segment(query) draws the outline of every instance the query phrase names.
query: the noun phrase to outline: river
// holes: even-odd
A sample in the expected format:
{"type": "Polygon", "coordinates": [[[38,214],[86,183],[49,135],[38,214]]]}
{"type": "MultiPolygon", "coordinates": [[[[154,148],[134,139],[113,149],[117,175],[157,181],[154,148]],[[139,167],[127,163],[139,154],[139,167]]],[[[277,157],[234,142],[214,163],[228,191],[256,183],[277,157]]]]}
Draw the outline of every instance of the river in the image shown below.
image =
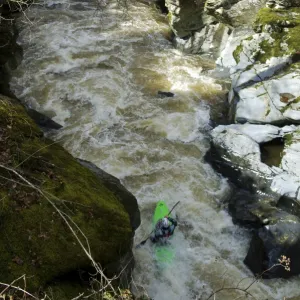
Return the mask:
{"type": "MultiPolygon", "coordinates": [[[[172,265],[162,270],[158,269],[154,261],[150,242],[134,251],[136,262],[132,280],[132,288],[137,294],[146,293],[155,300],[206,299],[211,291],[221,287],[245,286],[252,281],[252,275],[243,263],[251,237],[248,231],[233,224],[231,218],[226,211],[224,201],[230,192],[228,182],[215,172],[203,158],[209,147],[210,116],[221,114],[226,92],[218,81],[208,75],[214,67],[213,62],[196,55],[185,55],[174,49],[169,39],[170,33],[165,16],[161,15],[153,6],[146,3],[127,3],[126,10],[113,2],[103,10],[96,2],[73,0],[51,0],[42,5],[34,5],[19,22],[20,34],[18,42],[23,46],[24,59],[12,75],[11,88],[18,97],[32,107],[50,116],[65,127],[50,135],[75,156],[90,161],[118,178],[137,197],[141,211],[142,223],[135,236],[136,244],[145,238],[152,229],[151,220],[156,201],[164,198],[170,207],[180,201],[175,211],[179,221],[172,243],[176,250],[176,259],[172,265]],[[176,96],[163,98],[158,96],[157,91],[171,91],[176,96]]],[[[255,283],[249,291],[258,299],[281,299],[298,295],[299,277],[289,280],[272,280],[255,283]]],[[[233,291],[216,295],[216,299],[231,300],[241,295],[241,299],[246,299],[244,294],[233,291]]]]}

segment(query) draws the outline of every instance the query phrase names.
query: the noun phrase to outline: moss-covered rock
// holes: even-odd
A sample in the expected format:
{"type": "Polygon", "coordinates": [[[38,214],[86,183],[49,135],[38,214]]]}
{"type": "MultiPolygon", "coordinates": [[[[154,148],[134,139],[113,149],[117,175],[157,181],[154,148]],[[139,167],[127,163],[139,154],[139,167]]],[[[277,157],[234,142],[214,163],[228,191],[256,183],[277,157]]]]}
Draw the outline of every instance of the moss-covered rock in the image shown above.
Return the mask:
{"type": "MultiPolygon", "coordinates": [[[[0,233],[1,237],[0,244],[0,281],[9,283],[23,274],[27,275],[27,287],[32,291],[60,276],[78,269],[86,269],[91,267],[91,263],[57,210],[58,208],[71,225],[85,247],[90,248],[93,258],[104,267],[120,260],[131,250],[133,231],[128,213],[118,197],[102,179],[90,170],[83,166],[57,143],[45,138],[40,130],[28,116],[23,106],[17,101],[0,95],[0,165],[16,170],[24,179],[12,172],[0,166],[0,233]],[[35,188],[31,187],[28,182],[34,184],[35,188]],[[85,237],[81,236],[80,230],[84,233],[85,237]]],[[[132,201],[137,207],[135,198],[127,192],[132,201]]],[[[138,226],[139,216],[134,226],[138,226]]]]}
{"type": "Polygon", "coordinates": [[[263,41],[260,45],[260,52],[258,56],[257,55],[257,60],[263,63],[272,57],[279,57],[287,55],[293,55],[299,51],[300,47],[300,42],[299,38],[300,32],[300,7],[295,7],[287,9],[278,9],[276,10],[268,8],[264,8],[259,11],[255,22],[254,29],[258,32],[266,32],[270,33],[272,40],[267,40],[263,41]]]}
{"type": "Polygon", "coordinates": [[[226,1],[220,0],[206,0],[205,6],[205,10],[207,14],[212,16],[216,18],[216,20],[222,23],[235,27],[248,25],[253,23],[256,14],[259,9],[264,5],[265,1],[261,0],[256,0],[252,1],[246,0],[230,0],[226,1]]]}

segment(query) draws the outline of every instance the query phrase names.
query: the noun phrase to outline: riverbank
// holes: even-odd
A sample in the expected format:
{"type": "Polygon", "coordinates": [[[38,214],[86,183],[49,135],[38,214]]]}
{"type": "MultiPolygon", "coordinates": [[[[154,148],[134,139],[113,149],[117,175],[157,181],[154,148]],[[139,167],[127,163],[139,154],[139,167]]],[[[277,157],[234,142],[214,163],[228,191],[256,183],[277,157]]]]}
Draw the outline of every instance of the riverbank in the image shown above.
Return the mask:
{"type": "MultiPolygon", "coordinates": [[[[47,132],[61,128],[61,126],[42,114],[22,105],[9,89],[10,73],[20,61],[22,50],[16,43],[17,35],[14,16],[8,13],[1,16],[11,21],[1,20],[0,70],[1,74],[0,94],[0,104],[1,118],[0,129],[1,147],[0,151],[1,195],[1,224],[0,228],[2,239],[0,245],[1,253],[0,272],[1,292],[18,298],[18,287],[22,287],[28,293],[38,298],[50,293],[56,299],[70,299],[79,295],[98,294],[97,288],[101,290],[101,280],[107,284],[109,279],[115,277],[111,284],[127,288],[134,262],[132,251],[134,233],[140,223],[140,214],[136,198],[122,186],[119,180],[86,161],[77,160],[55,142],[45,137],[44,133],[37,125],[47,132]],[[14,287],[6,288],[11,282],[14,287]]],[[[131,299],[129,293],[124,299],[131,299]]]]}

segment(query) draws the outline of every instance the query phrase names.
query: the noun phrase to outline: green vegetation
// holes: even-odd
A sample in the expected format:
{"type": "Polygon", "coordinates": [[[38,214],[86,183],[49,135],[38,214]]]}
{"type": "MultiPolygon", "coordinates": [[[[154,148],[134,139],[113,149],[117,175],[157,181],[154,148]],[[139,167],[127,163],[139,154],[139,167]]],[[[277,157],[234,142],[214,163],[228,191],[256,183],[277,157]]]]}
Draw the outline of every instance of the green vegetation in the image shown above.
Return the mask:
{"type": "MultiPolygon", "coordinates": [[[[106,188],[101,180],[94,173],[82,166],[66,151],[59,145],[48,139],[44,138],[41,131],[27,115],[25,109],[16,101],[0,95],[0,164],[15,170],[27,180],[35,185],[37,190],[29,186],[21,178],[11,171],[0,168],[0,242],[0,281],[8,283],[26,273],[27,279],[27,289],[34,290],[45,285],[54,278],[77,270],[91,267],[90,261],[57,211],[41,194],[37,189],[41,189],[64,215],[68,215],[70,222],[75,222],[88,238],[90,248],[94,259],[104,267],[113,262],[117,262],[119,258],[130,250],[131,244],[132,231],[128,214],[112,192],[106,188]]],[[[77,228],[73,226],[82,243],[87,246],[86,242],[77,228]]]]}
{"type": "Polygon", "coordinates": [[[237,64],[239,63],[240,59],[240,53],[242,52],[243,48],[243,47],[241,44],[237,46],[233,53],[233,56],[237,64]]]}
{"type": "Polygon", "coordinates": [[[262,50],[258,56],[258,60],[264,63],[268,59],[272,57],[278,57],[286,55],[291,55],[299,51],[300,47],[299,37],[300,35],[300,8],[298,7],[288,9],[280,10],[275,10],[268,8],[263,8],[258,12],[254,27],[257,28],[261,28],[262,31],[266,30],[266,25],[269,25],[267,30],[270,32],[271,36],[274,40],[274,42],[264,41],[260,44],[262,50]],[[286,47],[282,47],[282,43],[286,43],[286,47]]]}

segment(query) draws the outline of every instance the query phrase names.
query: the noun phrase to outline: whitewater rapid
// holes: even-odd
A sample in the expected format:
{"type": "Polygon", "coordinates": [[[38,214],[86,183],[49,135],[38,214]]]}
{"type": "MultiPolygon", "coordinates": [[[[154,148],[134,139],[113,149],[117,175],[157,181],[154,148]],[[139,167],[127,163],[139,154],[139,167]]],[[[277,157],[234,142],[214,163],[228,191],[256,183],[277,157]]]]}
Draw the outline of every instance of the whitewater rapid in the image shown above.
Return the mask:
{"type": "MultiPolygon", "coordinates": [[[[20,32],[19,41],[25,51],[22,63],[12,74],[11,88],[18,97],[30,106],[46,114],[62,125],[62,129],[51,134],[51,138],[59,142],[75,156],[90,161],[118,178],[136,197],[140,206],[142,222],[134,237],[136,245],[152,231],[152,216],[156,201],[163,199],[171,206],[180,201],[176,209],[179,225],[172,241],[176,254],[176,261],[169,267],[160,271],[155,264],[150,243],[134,251],[136,263],[132,280],[132,289],[137,294],[147,294],[155,300],[204,299],[214,290],[222,286],[230,287],[235,286],[243,279],[252,275],[243,263],[251,236],[245,229],[235,226],[227,212],[224,202],[230,191],[227,181],[215,172],[203,159],[209,145],[210,119],[213,111],[221,113],[226,92],[220,83],[208,75],[215,64],[196,55],[185,55],[174,49],[169,39],[170,33],[166,19],[149,3],[134,2],[125,10],[113,2],[103,10],[97,10],[97,3],[92,1],[79,1],[58,0],[46,2],[45,6],[33,6],[19,23],[20,32]],[[160,98],[157,91],[170,91],[176,95],[171,98],[160,98]]],[[[289,281],[279,280],[262,281],[253,285],[250,290],[257,299],[281,299],[297,295],[299,279],[295,278],[289,281]]],[[[241,295],[233,290],[219,295],[215,299],[231,300],[241,295]]],[[[249,278],[241,281],[240,286],[246,286],[253,279],[249,278]]]]}

